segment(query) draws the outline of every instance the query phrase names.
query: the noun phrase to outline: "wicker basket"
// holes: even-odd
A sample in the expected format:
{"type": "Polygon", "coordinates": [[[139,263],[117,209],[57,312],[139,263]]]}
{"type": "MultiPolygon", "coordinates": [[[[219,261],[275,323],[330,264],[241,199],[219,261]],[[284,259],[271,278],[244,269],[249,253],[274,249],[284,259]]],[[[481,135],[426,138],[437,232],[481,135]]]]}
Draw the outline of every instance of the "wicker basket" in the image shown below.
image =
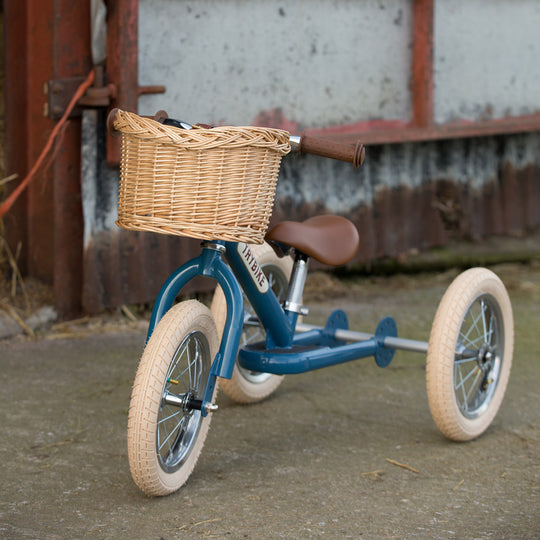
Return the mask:
{"type": "Polygon", "coordinates": [[[210,129],[196,128],[185,130],[170,126],[124,111],[117,111],[114,128],[122,133],[122,152],[117,224],[122,228],[149,231],[212,240],[238,241],[262,244],[272,210],[278,173],[282,156],[290,152],[289,133],[280,130],[252,127],[218,127],[210,129]]]}

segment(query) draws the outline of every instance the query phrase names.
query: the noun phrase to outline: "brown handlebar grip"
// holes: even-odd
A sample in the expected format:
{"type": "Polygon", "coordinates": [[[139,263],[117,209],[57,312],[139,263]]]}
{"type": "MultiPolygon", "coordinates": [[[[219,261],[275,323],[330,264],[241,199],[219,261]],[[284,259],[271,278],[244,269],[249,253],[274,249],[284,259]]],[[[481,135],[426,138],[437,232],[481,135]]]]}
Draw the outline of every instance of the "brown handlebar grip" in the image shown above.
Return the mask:
{"type": "MultiPolygon", "coordinates": [[[[114,137],[120,136],[120,133],[114,126],[116,115],[119,110],[118,108],[113,108],[108,115],[106,124],[108,132],[114,137]]],[[[167,112],[163,110],[159,110],[154,116],[141,116],[144,118],[149,118],[161,123],[168,118],[167,112]]]]}
{"type": "Polygon", "coordinates": [[[117,108],[113,108],[109,113],[107,117],[106,125],[108,133],[113,136],[116,137],[120,136],[120,133],[115,129],[114,124],[115,118],[117,113],[119,109],[117,108]]]}
{"type": "Polygon", "coordinates": [[[358,168],[363,163],[365,156],[365,148],[363,144],[359,142],[353,143],[345,143],[325,138],[302,134],[298,150],[299,154],[304,153],[308,153],[338,160],[352,163],[354,169],[358,168]]]}

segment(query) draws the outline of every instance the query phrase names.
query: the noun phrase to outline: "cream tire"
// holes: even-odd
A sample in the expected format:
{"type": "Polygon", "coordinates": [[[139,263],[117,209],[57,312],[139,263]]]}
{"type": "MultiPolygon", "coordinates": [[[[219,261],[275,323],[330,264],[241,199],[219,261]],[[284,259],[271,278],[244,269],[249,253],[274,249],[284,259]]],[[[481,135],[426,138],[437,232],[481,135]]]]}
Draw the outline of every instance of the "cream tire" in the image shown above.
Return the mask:
{"type": "Polygon", "coordinates": [[[148,496],[161,496],[174,492],[184,484],[193,470],[204,444],[212,415],[203,416],[200,411],[189,407],[184,401],[184,406],[175,405],[165,400],[171,396],[182,399],[192,398],[202,400],[212,363],[219,346],[218,333],[210,310],[198,302],[191,300],[176,305],[169,310],[157,325],[143,353],[134,382],[129,410],[128,427],[128,455],[131,474],[138,487],[148,496]]]}
{"type": "Polygon", "coordinates": [[[493,272],[484,268],[474,268],[461,273],[448,288],[437,310],[429,340],[426,371],[427,396],[432,417],[442,433],[451,440],[466,441],[476,438],[486,430],[496,415],[502,402],[510,375],[513,351],[513,317],[511,303],[503,283],[493,272]]]}
{"type": "MultiPolygon", "coordinates": [[[[274,392],[280,385],[284,377],[278,375],[248,371],[240,367],[236,361],[231,379],[220,379],[220,388],[229,398],[238,403],[253,403],[263,400],[274,392]]],[[[287,256],[282,258],[278,257],[270,246],[266,243],[261,245],[254,245],[250,246],[260,266],[269,280],[269,284],[280,301],[284,299],[286,294],[293,263],[292,259],[287,256]]],[[[221,288],[217,287],[212,300],[211,309],[220,337],[223,333],[227,312],[227,307],[225,297],[221,288]]],[[[264,329],[259,326],[244,325],[240,344],[240,348],[250,343],[266,339],[264,329]]],[[[244,320],[246,321],[255,313],[248,300],[244,296],[244,320]]]]}

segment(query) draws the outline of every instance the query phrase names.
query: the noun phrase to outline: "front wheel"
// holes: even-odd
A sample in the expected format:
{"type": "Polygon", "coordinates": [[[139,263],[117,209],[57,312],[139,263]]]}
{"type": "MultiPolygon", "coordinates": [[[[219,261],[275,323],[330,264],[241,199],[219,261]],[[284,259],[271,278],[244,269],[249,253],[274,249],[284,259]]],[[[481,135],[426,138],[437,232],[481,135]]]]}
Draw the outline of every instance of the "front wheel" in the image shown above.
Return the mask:
{"type": "Polygon", "coordinates": [[[212,315],[208,309],[197,301],[186,301],[176,305],[167,312],[156,327],[145,349],[135,378],[129,410],[128,429],[128,457],[132,477],[141,490],[149,496],[160,496],[174,492],[184,484],[192,472],[203,446],[208,431],[211,415],[204,416],[193,404],[203,399],[212,363],[219,346],[218,335],[212,315]]]}
{"type": "Polygon", "coordinates": [[[494,273],[484,268],[474,268],[461,273],[449,287],[443,298],[435,316],[428,347],[426,381],[429,406],[435,423],[444,435],[455,441],[466,441],[476,438],[486,430],[496,415],[503,399],[511,370],[513,350],[513,318],[510,300],[502,282],[494,273]]]}

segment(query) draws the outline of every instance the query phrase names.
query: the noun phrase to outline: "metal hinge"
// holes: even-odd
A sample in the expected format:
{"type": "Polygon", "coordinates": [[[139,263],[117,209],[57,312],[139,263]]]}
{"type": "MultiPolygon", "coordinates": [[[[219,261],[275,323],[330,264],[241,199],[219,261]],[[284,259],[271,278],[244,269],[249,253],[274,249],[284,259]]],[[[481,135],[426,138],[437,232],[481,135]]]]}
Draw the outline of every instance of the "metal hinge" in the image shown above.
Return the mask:
{"type": "MultiPolygon", "coordinates": [[[[84,77],[67,77],[69,78],[54,79],[46,82],[44,88],[44,94],[48,97],[44,107],[44,115],[54,119],[57,119],[61,117],[80,84],[84,81],[84,77]]],[[[94,66],[95,75],[94,84],[79,101],[77,105],[73,110],[69,117],[76,117],[81,115],[83,108],[91,108],[110,107],[116,99],[117,93],[116,85],[112,83],[104,84],[104,75],[102,66],[94,66]]],[[[154,93],[164,93],[166,89],[163,85],[153,85],[151,86],[138,86],[138,95],[154,93]]],[[[121,103],[114,103],[114,106],[122,107],[121,103]]]]}

